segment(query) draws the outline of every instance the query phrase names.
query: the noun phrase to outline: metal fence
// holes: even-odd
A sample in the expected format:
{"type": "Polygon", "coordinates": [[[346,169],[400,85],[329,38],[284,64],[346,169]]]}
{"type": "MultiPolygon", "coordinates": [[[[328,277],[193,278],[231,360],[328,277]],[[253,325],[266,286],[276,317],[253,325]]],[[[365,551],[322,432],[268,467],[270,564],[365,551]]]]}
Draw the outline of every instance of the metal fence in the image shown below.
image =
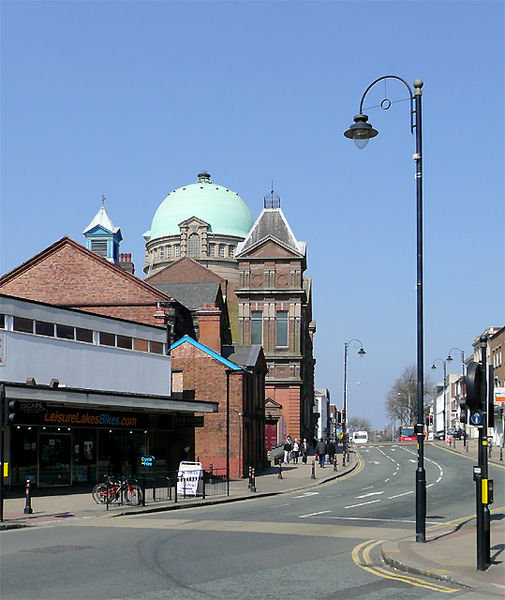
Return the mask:
{"type": "Polygon", "coordinates": [[[203,498],[221,495],[229,495],[229,487],[226,474],[226,469],[212,469],[212,471],[172,471],[143,474],[136,476],[124,476],[106,477],[105,482],[96,486],[92,494],[96,502],[104,504],[108,511],[111,506],[123,505],[136,506],[144,506],[160,502],[179,502],[191,498],[203,498]]]}

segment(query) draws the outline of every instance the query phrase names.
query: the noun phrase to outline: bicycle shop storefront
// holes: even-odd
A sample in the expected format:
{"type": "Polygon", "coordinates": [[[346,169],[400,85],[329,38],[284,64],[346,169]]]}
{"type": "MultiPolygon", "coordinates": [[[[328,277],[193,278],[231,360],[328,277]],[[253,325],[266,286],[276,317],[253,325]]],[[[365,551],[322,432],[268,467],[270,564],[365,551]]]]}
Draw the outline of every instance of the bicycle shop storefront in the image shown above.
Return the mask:
{"type": "MultiPolygon", "coordinates": [[[[177,465],[178,456],[183,445],[192,443],[195,426],[203,426],[203,416],[195,416],[193,412],[215,412],[216,403],[147,397],[107,394],[107,401],[116,400],[120,406],[87,407],[85,403],[73,405],[46,401],[40,398],[48,395],[53,400],[64,394],[66,400],[71,396],[82,395],[82,391],[33,389],[18,384],[14,387],[8,387],[4,401],[11,411],[11,423],[7,430],[7,442],[8,484],[13,485],[24,484],[27,479],[37,486],[68,486],[102,481],[105,475],[118,474],[138,474],[141,456],[154,456],[158,469],[169,470],[177,465]],[[153,404],[161,404],[153,411],[153,404]],[[131,408],[128,403],[140,405],[131,408]],[[13,396],[23,399],[12,401],[13,396]],[[146,410],[146,403],[152,410],[146,410]]],[[[95,403],[103,393],[87,390],[86,397],[95,403]]]]}

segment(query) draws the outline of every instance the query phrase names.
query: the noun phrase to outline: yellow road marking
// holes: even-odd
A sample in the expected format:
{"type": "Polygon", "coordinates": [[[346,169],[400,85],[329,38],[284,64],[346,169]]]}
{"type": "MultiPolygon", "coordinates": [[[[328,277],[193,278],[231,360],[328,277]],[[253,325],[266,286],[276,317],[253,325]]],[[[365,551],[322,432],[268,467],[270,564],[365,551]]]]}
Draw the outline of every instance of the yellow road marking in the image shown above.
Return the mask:
{"type": "Polygon", "coordinates": [[[381,567],[377,567],[373,566],[370,555],[372,549],[384,541],[369,540],[356,546],[352,552],[352,558],[354,563],[362,569],[376,576],[406,583],[410,585],[444,593],[453,593],[460,590],[456,588],[452,588],[438,584],[426,582],[425,580],[405,574],[401,575],[385,569],[381,567]],[[362,558],[359,557],[361,552],[362,558]]]}

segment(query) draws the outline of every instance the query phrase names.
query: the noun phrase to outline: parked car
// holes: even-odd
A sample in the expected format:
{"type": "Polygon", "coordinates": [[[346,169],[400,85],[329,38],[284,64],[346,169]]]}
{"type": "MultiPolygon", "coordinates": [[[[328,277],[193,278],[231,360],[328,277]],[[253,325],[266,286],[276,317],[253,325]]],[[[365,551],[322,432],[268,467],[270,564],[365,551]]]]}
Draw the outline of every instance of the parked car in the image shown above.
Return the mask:
{"type": "Polygon", "coordinates": [[[447,431],[447,435],[453,437],[453,439],[463,439],[464,433],[462,429],[450,429],[447,431]]]}
{"type": "Polygon", "coordinates": [[[445,435],[444,431],[439,431],[434,434],[434,439],[439,440],[443,440],[445,439],[445,435]]]}

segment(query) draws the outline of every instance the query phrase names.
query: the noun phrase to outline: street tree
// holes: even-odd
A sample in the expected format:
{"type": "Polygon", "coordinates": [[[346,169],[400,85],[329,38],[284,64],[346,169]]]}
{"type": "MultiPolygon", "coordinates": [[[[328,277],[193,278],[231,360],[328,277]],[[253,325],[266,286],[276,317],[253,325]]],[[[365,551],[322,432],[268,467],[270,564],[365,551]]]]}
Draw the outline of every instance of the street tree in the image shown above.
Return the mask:
{"type": "MultiPolygon", "coordinates": [[[[403,425],[414,425],[417,421],[417,369],[415,365],[408,365],[404,369],[401,375],[395,382],[386,397],[386,413],[388,417],[399,422],[403,425]]],[[[424,404],[433,397],[434,391],[434,386],[428,377],[424,379],[424,404]]]]}
{"type": "Polygon", "coordinates": [[[349,427],[350,431],[369,431],[371,428],[370,422],[366,418],[360,417],[353,417],[349,419],[349,427]]]}

